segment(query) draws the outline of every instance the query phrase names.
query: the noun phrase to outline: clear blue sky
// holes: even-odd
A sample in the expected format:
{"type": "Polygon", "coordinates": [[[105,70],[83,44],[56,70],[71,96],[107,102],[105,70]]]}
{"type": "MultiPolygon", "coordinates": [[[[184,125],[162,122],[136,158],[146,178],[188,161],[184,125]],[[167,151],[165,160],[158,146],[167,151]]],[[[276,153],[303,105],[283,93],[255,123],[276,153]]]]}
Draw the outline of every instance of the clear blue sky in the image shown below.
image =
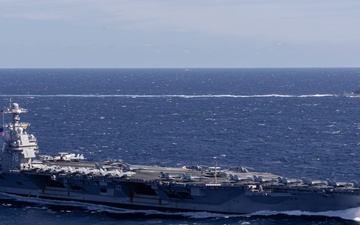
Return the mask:
{"type": "Polygon", "coordinates": [[[360,67],[360,0],[355,0],[0,0],[0,68],[154,68],[253,67],[360,67]]]}

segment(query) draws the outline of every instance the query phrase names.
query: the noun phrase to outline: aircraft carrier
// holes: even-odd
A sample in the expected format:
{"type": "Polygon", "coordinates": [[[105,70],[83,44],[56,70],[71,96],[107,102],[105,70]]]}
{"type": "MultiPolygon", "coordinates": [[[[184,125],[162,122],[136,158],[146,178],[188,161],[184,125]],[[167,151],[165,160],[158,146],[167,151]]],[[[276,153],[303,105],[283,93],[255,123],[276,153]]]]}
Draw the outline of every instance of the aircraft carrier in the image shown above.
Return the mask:
{"type": "Polygon", "coordinates": [[[140,209],[154,209],[164,211],[200,211],[237,214],[252,213],[265,210],[278,212],[298,210],[308,212],[320,212],[356,208],[360,206],[360,188],[356,182],[337,182],[330,180],[316,180],[288,178],[268,173],[250,172],[243,167],[229,168],[221,168],[216,165],[211,167],[187,166],[176,168],[141,165],[131,165],[120,161],[110,162],[96,162],[86,161],[82,155],[63,152],[56,156],[39,155],[37,140],[34,135],[27,133],[28,123],[20,122],[20,114],[28,112],[16,103],[10,102],[2,111],[3,116],[8,115],[12,116],[9,123],[4,123],[0,133],[4,136],[4,143],[1,155],[0,186],[0,193],[24,196],[29,199],[34,198],[56,199],[56,200],[84,202],[123,208],[140,209]]]}

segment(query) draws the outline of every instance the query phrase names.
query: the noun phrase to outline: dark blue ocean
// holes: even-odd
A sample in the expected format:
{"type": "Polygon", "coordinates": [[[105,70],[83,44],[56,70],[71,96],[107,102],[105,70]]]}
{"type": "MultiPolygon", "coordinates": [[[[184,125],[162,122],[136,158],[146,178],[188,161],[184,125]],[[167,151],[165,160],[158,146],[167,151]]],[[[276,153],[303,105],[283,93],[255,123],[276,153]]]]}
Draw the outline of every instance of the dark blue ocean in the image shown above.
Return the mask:
{"type": "MultiPolygon", "coordinates": [[[[37,136],[41,154],[54,155],[62,151],[83,153],[88,160],[120,159],[131,164],[152,164],[162,166],[202,165],[213,166],[216,159],[221,167],[242,165],[250,170],[269,172],[288,177],[323,179],[329,178],[339,181],[360,181],[360,97],[347,97],[342,94],[360,88],[360,68],[319,68],[315,69],[0,69],[0,104],[7,105],[10,99],[30,111],[22,116],[22,121],[31,122],[28,132],[37,136]]],[[[35,200],[24,204],[26,198],[0,205],[0,224],[105,224],[258,224],[262,225],[277,224],[359,224],[353,219],[360,218],[360,210],[309,215],[299,212],[252,215],[228,215],[204,213],[165,213],[147,210],[139,211],[116,209],[93,205],[35,200]]]]}

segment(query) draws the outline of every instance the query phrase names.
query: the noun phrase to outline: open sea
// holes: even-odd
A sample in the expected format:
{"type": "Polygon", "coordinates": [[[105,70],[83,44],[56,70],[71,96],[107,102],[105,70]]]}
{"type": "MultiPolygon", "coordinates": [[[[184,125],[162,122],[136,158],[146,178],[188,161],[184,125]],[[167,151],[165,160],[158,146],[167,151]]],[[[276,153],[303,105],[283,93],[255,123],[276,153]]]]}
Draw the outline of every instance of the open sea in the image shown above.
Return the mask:
{"type": "MultiPolygon", "coordinates": [[[[0,104],[7,105],[10,99],[30,111],[21,115],[22,121],[31,122],[28,133],[33,133],[38,139],[41,154],[54,155],[63,151],[82,153],[89,160],[120,159],[131,164],[143,164],[165,166],[200,165],[214,166],[216,156],[220,166],[244,166],[250,170],[268,172],[288,177],[320,179],[333,179],[339,181],[360,181],[360,97],[347,97],[342,94],[360,88],[360,68],[318,68],[314,69],[0,69],[0,104]]],[[[23,224],[68,224],[77,225],[101,224],[105,225],[120,224],[218,224],[268,225],[299,224],[313,225],[328,224],[357,224],[360,219],[360,209],[310,214],[301,211],[270,213],[264,212],[247,215],[225,215],[201,212],[195,213],[167,213],[150,210],[141,211],[111,208],[97,205],[20,198],[10,204],[0,202],[0,224],[14,225],[23,224]]]]}

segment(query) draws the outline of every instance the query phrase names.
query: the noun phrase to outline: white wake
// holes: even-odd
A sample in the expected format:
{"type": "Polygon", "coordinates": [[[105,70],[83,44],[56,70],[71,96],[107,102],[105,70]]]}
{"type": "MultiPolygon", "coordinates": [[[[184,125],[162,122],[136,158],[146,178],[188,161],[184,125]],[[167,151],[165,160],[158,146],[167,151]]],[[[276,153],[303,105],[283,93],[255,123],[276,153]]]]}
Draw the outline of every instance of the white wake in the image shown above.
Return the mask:
{"type": "Polygon", "coordinates": [[[360,222],[360,207],[356,207],[358,208],[352,208],[344,210],[329,211],[319,212],[311,212],[295,210],[293,211],[283,211],[279,212],[275,211],[260,211],[255,213],[249,214],[252,216],[269,216],[282,214],[292,216],[315,216],[334,217],[339,218],[347,220],[352,220],[360,222]]]}
{"type": "Polygon", "coordinates": [[[170,95],[166,94],[162,95],[115,95],[91,94],[65,94],[43,95],[32,95],[28,94],[24,95],[19,94],[19,95],[16,94],[12,95],[0,95],[0,97],[24,97],[33,98],[60,97],[64,97],[87,98],[303,98],[326,97],[336,97],[340,95],[332,94],[320,94],[298,95],[272,94],[254,95],[242,95],[220,94],[216,94],[194,95],[170,95]]]}

